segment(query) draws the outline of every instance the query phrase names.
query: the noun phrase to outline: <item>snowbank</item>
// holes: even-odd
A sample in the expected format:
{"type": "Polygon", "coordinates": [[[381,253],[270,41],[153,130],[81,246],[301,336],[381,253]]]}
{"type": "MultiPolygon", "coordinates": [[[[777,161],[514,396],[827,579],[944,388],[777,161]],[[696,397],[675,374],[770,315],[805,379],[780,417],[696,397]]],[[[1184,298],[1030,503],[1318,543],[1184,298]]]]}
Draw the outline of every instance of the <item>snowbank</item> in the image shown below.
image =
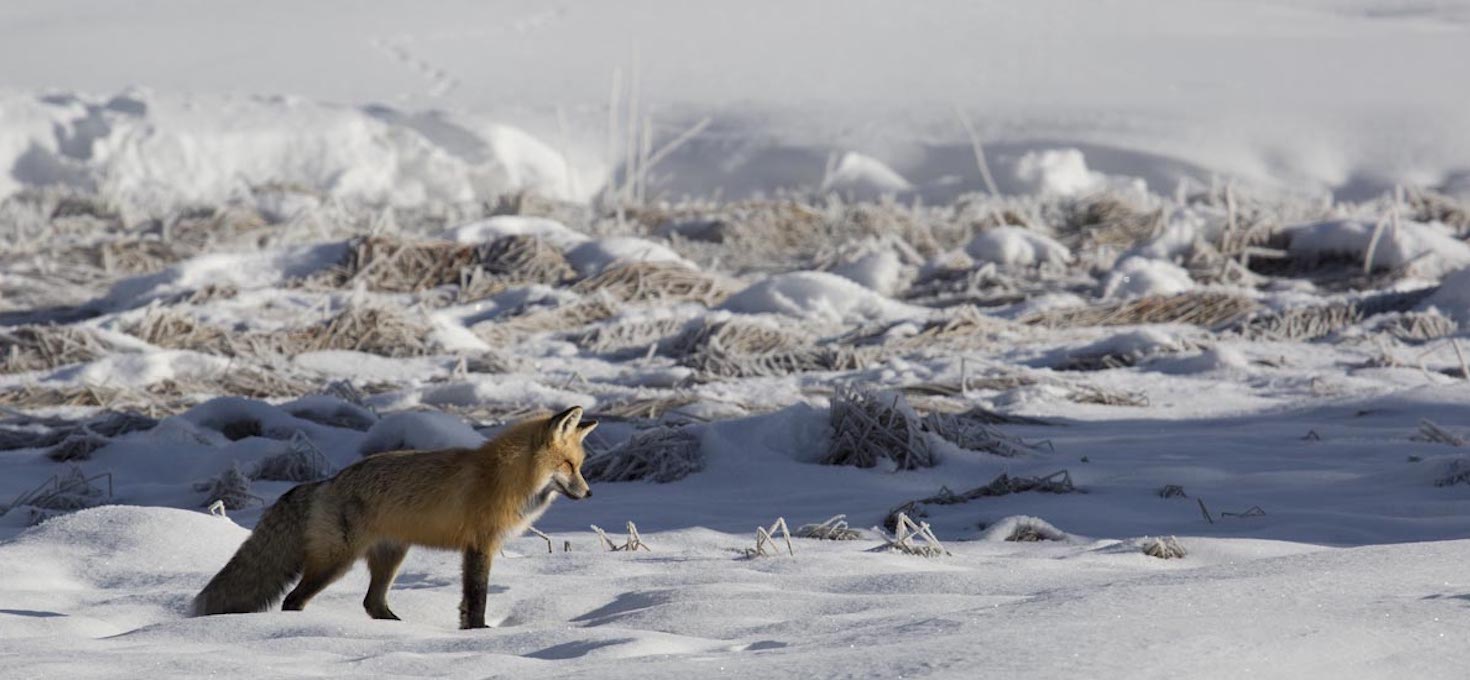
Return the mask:
{"type": "Polygon", "coordinates": [[[1312,260],[1334,257],[1346,257],[1362,262],[1372,248],[1372,266],[1376,268],[1397,268],[1413,263],[1413,270],[1419,274],[1436,278],[1459,268],[1470,266],[1470,245],[1456,238],[1451,230],[1443,224],[1402,221],[1397,229],[1384,224],[1374,244],[1376,224],[1353,220],[1337,220],[1297,226],[1283,230],[1289,241],[1288,250],[1293,257],[1312,260]]]}
{"type": "Polygon", "coordinates": [[[1050,237],[1021,227],[1005,226],[986,230],[975,236],[966,246],[965,252],[976,261],[1013,266],[1033,266],[1043,264],[1064,264],[1072,261],[1073,256],[1068,248],[1050,237]]]}
{"type": "Polygon", "coordinates": [[[217,203],[250,197],[258,190],[281,186],[345,200],[409,206],[491,200],[520,190],[572,201],[585,201],[601,184],[595,177],[582,177],[557,151],[522,131],[471,117],[440,113],[402,114],[382,106],[360,108],[313,102],[297,98],[158,94],[134,90],[104,100],[73,94],[0,96],[0,166],[11,170],[0,183],[0,198],[25,187],[58,185],[112,197],[135,204],[217,203]]]}
{"type": "Polygon", "coordinates": [[[730,297],[720,308],[734,312],[749,314],[771,313],[827,322],[858,323],[866,321],[914,318],[925,315],[927,310],[891,300],[843,277],[825,272],[802,271],[776,275],[752,285],[730,297]]]}
{"type": "Polygon", "coordinates": [[[1103,298],[1129,298],[1156,295],[1171,295],[1195,289],[1195,283],[1186,270],[1170,262],[1139,257],[1129,257],[1118,263],[1104,282],[1103,298]]]}

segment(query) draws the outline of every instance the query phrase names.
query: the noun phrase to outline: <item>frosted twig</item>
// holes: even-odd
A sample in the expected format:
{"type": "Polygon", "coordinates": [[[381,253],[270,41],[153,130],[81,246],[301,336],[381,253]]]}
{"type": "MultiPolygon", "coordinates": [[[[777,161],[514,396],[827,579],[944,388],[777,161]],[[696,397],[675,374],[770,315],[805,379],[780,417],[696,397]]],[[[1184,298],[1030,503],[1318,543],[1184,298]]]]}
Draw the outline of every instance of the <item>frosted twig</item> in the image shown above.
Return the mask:
{"type": "Polygon", "coordinates": [[[849,528],[845,514],[838,514],[819,524],[809,524],[799,527],[794,534],[798,537],[828,540],[855,540],[862,537],[862,532],[849,528]]]}
{"type": "Polygon", "coordinates": [[[533,526],[529,526],[527,531],[540,537],[547,542],[548,552],[549,554],[554,552],[553,547],[553,542],[550,536],[539,530],[533,526]]]}
{"type": "Polygon", "coordinates": [[[778,518],[769,528],[763,527],[756,527],[756,544],[754,548],[745,550],[745,555],[752,558],[760,556],[767,556],[773,553],[778,554],[779,550],[776,546],[773,536],[779,530],[784,537],[789,556],[794,556],[794,549],[790,540],[791,536],[784,518],[778,518]],[[767,552],[768,545],[773,552],[767,552]]]}
{"type": "Polygon", "coordinates": [[[885,544],[870,550],[870,552],[897,551],[906,554],[928,557],[946,556],[951,555],[935,536],[927,523],[914,523],[905,513],[898,513],[894,535],[886,540],[885,544]]]}

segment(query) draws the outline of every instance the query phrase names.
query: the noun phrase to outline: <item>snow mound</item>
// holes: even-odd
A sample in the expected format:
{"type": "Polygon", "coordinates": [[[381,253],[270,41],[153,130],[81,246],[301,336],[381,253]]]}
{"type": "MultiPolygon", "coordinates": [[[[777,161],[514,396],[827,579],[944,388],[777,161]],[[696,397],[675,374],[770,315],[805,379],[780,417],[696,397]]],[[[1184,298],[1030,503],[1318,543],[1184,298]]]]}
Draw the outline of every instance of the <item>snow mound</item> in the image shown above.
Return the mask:
{"type": "Polygon", "coordinates": [[[550,218],[509,215],[488,218],[455,227],[444,232],[441,237],[447,240],[462,244],[473,244],[488,243],[507,236],[530,236],[538,238],[561,250],[567,250],[588,241],[588,236],[572,229],[557,221],[550,218]]]}
{"type": "Polygon", "coordinates": [[[1005,226],[986,230],[977,235],[966,245],[965,252],[976,261],[1012,266],[1034,266],[1042,264],[1065,264],[1072,261],[1073,256],[1068,248],[1050,237],[1021,227],[1005,226]]]}
{"type": "Polygon", "coordinates": [[[52,377],[87,385],[105,385],[113,387],[142,388],[168,380],[187,381],[193,379],[210,379],[229,369],[231,363],[228,359],[186,350],[163,350],[143,353],[112,354],[83,365],[76,369],[62,369],[52,377]]]}
{"type": "Polygon", "coordinates": [[[1165,374],[1186,375],[1209,373],[1220,371],[1239,371],[1249,368],[1250,363],[1246,356],[1237,348],[1217,345],[1205,349],[1196,354],[1185,356],[1160,357],[1148,363],[1147,368],[1152,371],[1165,374]]]}
{"type": "Polygon", "coordinates": [[[1085,355],[1100,355],[1131,356],[1138,357],[1155,354],[1180,351],[1183,346],[1180,339],[1172,333],[1160,328],[1142,328],[1135,330],[1118,333],[1078,349],[1074,354],[1085,355]]]}
{"type": "Polygon", "coordinates": [[[676,264],[692,269],[697,268],[665,245],[634,237],[608,237],[587,241],[567,251],[566,258],[582,277],[593,276],[615,264],[635,262],[655,262],[676,264]]]}
{"type": "Polygon", "coordinates": [[[836,191],[861,196],[877,196],[907,192],[913,190],[913,185],[892,168],[875,158],[855,152],[846,152],[830,172],[823,185],[823,190],[836,191]]]}
{"type": "MultiPolygon", "coordinates": [[[[23,587],[13,579],[28,579],[38,588],[67,588],[87,584],[116,588],[150,585],[174,576],[194,574],[192,566],[204,562],[203,558],[221,554],[226,560],[248,532],[231,521],[202,513],[169,508],[125,506],[102,506],[55,517],[24,533],[0,555],[0,573],[6,573],[10,589],[23,587]],[[38,559],[64,568],[54,570],[36,568],[38,559]]],[[[193,593],[181,593],[182,600],[193,593]]]]}
{"type": "Polygon", "coordinates": [[[0,128],[8,131],[0,145],[0,167],[13,169],[0,184],[0,198],[25,187],[60,186],[125,198],[133,204],[217,203],[249,196],[261,188],[289,186],[306,195],[317,194],[340,199],[407,206],[449,202],[488,201],[523,190],[572,201],[586,201],[600,182],[577,174],[562,155],[523,131],[463,116],[435,113],[405,115],[383,107],[360,108],[313,102],[297,98],[200,95],[181,96],[129,91],[105,101],[75,94],[11,95],[0,98],[0,128]]]}
{"type": "Polygon", "coordinates": [[[470,376],[467,380],[441,384],[424,389],[420,398],[422,403],[438,406],[472,406],[486,404],[502,404],[520,407],[542,408],[557,411],[577,405],[590,409],[596,405],[596,399],[586,394],[550,387],[530,378],[498,375],[470,376]]]}
{"type": "Polygon", "coordinates": [[[428,450],[479,447],[485,438],[459,418],[437,411],[395,413],[383,418],[369,429],[359,448],[359,452],[363,455],[388,451],[407,450],[428,450]]]}
{"type": "Polygon", "coordinates": [[[1195,283],[1186,270],[1170,262],[1139,257],[1129,257],[1118,263],[1105,281],[1103,298],[1129,298],[1156,295],[1171,295],[1195,289],[1195,283]]]}
{"type": "Polygon", "coordinates": [[[883,249],[861,255],[847,262],[842,263],[832,268],[832,273],[852,281],[882,295],[893,295],[900,291],[904,271],[904,267],[899,254],[890,249],[883,249]]]}
{"type": "Polygon", "coordinates": [[[1066,197],[1078,197],[1111,189],[1142,193],[1146,192],[1146,182],[1136,178],[1111,177],[1089,169],[1083,152],[1074,148],[1065,148],[1026,152],[1016,163],[1013,171],[1015,180],[1030,193],[1066,197]]]}
{"type": "Polygon", "coordinates": [[[1349,257],[1363,262],[1372,247],[1372,267],[1394,269],[1413,263],[1413,270],[1424,276],[1438,277],[1457,269],[1470,266],[1470,245],[1456,238],[1450,228],[1442,224],[1402,221],[1396,229],[1386,225],[1381,230],[1374,245],[1375,224],[1354,220],[1336,220],[1297,226],[1285,230],[1289,242],[1288,251],[1294,257],[1310,260],[1318,260],[1333,257],[1349,257]]]}
{"type": "Polygon", "coordinates": [[[994,542],[1024,540],[1029,541],[1042,540],[1049,541],[1070,542],[1073,537],[1040,518],[1022,515],[1004,517],[988,526],[978,538],[979,541],[994,542]]]}
{"type": "Polygon", "coordinates": [[[1470,326],[1470,266],[1445,276],[1440,286],[1424,303],[1424,308],[1435,308],[1464,327],[1470,326]]]}
{"type": "Polygon", "coordinates": [[[843,277],[825,272],[799,271],[772,276],[752,285],[730,297],[720,309],[747,314],[775,313],[800,318],[842,323],[913,318],[926,314],[927,310],[891,300],[843,277]]]}
{"type": "Polygon", "coordinates": [[[292,278],[302,277],[327,268],[342,260],[347,252],[346,243],[329,243],[309,246],[293,247],[254,253],[220,253],[201,255],[176,264],[156,273],[122,279],[113,286],[99,304],[107,310],[123,310],[137,307],[153,300],[193,291],[210,284],[232,286],[242,291],[276,286],[292,278]]]}

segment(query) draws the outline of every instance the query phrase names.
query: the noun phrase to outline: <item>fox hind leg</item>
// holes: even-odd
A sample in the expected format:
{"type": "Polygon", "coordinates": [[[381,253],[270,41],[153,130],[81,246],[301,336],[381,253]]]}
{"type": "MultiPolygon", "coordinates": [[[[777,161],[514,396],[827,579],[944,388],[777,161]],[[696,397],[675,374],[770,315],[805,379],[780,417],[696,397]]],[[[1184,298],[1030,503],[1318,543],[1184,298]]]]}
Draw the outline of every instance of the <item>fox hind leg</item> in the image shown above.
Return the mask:
{"type": "Polygon", "coordinates": [[[284,599],[282,609],[288,611],[300,611],[315,596],[346,573],[359,556],[343,546],[338,549],[329,551],[318,555],[308,555],[304,565],[302,578],[296,586],[284,599]]]}
{"type": "Polygon", "coordinates": [[[367,560],[371,576],[371,582],[363,604],[368,614],[375,619],[401,620],[388,607],[386,598],[407,551],[407,546],[396,542],[384,541],[373,546],[367,553],[367,560]]]}

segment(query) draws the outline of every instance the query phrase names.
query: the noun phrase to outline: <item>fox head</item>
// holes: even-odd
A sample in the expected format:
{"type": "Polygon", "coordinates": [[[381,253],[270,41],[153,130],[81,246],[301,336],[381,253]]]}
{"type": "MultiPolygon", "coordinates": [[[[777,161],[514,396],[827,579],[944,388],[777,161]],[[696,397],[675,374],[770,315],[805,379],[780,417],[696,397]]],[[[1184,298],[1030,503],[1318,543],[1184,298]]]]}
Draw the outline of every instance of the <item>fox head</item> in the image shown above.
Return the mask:
{"type": "Polygon", "coordinates": [[[550,417],[546,422],[543,446],[538,453],[538,467],[544,471],[549,471],[550,484],[556,491],[569,498],[578,500],[590,497],[592,493],[580,470],[585,457],[582,440],[597,427],[598,422],[593,420],[581,421],[584,409],[578,405],[550,417]]]}

